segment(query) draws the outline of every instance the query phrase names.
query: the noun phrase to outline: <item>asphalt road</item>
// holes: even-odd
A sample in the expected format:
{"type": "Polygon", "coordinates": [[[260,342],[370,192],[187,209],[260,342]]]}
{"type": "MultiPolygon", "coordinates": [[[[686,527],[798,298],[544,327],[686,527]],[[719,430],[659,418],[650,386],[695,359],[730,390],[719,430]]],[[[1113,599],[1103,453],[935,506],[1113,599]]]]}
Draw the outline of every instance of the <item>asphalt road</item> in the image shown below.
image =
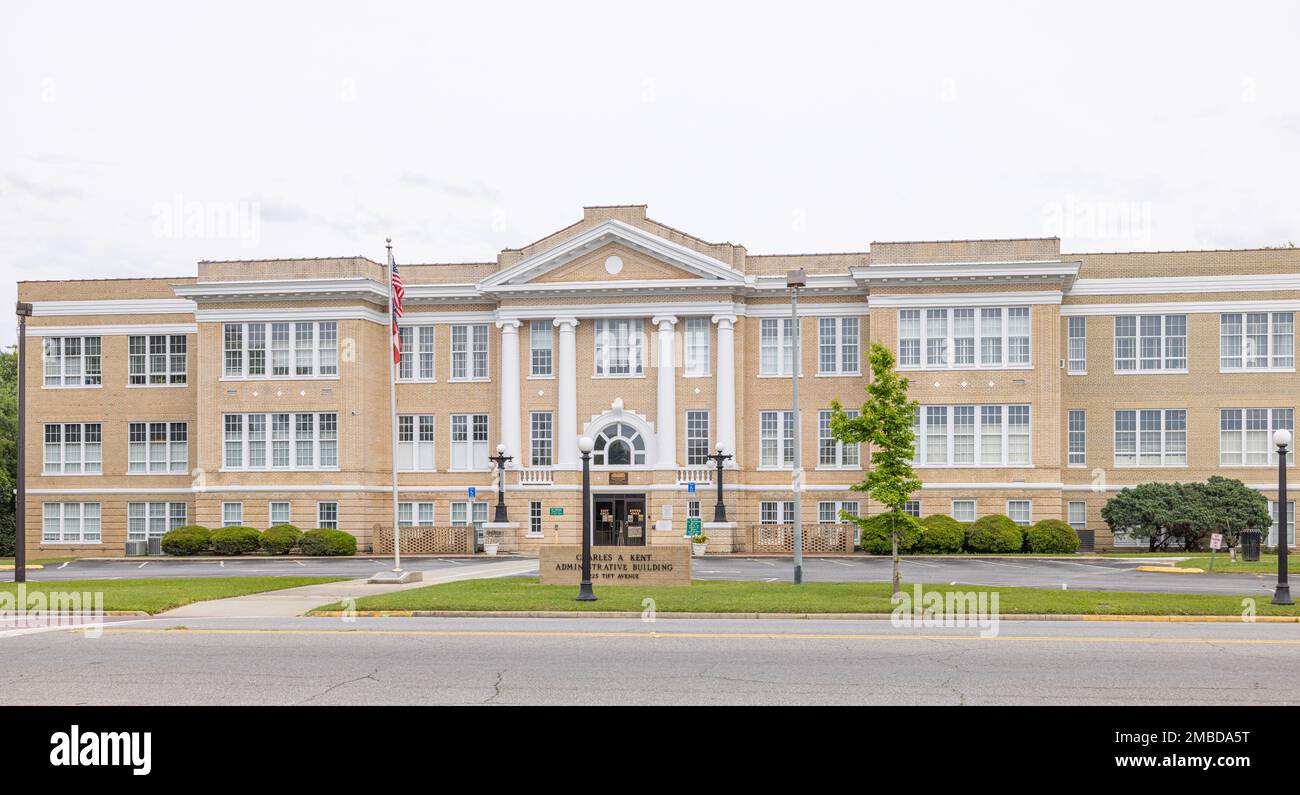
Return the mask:
{"type": "MultiPolygon", "coordinates": [[[[904,559],[901,567],[905,581],[929,584],[961,584],[1090,590],[1247,595],[1272,595],[1275,578],[1264,575],[1177,575],[1137,572],[1135,567],[1152,561],[1132,558],[1096,559],[969,558],[904,559]]],[[[221,561],[198,559],[72,561],[29,572],[29,580],[129,579],[163,577],[308,576],[366,577],[391,565],[390,558],[358,557],[297,560],[267,558],[221,561]]],[[[791,579],[793,565],[789,559],[769,558],[706,557],[692,562],[695,579],[770,581],[791,579]]],[[[889,558],[873,556],[805,558],[804,580],[812,582],[889,582],[891,575],[889,558]]],[[[437,572],[511,559],[507,557],[451,558],[411,557],[403,559],[404,568],[437,572]]],[[[8,581],[10,572],[2,572],[0,578],[8,581]]]]}
{"type": "Polygon", "coordinates": [[[1292,624],[1195,624],[1002,621],[996,638],[982,638],[972,629],[895,629],[887,621],[519,619],[320,619],[123,621],[110,624],[99,638],[68,630],[0,637],[0,705],[227,704],[993,704],[1300,704],[1300,683],[1291,664],[1300,648],[1300,626],[1292,624]]]}

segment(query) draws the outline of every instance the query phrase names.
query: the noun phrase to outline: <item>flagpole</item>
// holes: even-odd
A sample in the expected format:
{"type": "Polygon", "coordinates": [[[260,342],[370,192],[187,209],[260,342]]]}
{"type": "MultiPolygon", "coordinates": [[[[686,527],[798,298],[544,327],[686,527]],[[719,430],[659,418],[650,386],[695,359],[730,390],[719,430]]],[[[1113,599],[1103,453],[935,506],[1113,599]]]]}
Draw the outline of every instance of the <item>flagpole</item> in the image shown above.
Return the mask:
{"type": "MultiPolygon", "coordinates": [[[[398,423],[395,382],[396,378],[396,357],[390,352],[388,358],[389,364],[391,440],[392,510],[394,554],[394,572],[401,573],[401,559],[400,554],[401,534],[399,520],[398,459],[398,423]]],[[[386,238],[386,243],[388,258],[388,288],[389,306],[391,322],[395,324],[397,319],[394,309],[393,275],[394,263],[392,251],[391,238],[386,238]]],[[[390,343],[398,346],[399,337],[395,340],[390,338],[390,343]]],[[[400,346],[396,349],[400,352],[400,346]]]]}

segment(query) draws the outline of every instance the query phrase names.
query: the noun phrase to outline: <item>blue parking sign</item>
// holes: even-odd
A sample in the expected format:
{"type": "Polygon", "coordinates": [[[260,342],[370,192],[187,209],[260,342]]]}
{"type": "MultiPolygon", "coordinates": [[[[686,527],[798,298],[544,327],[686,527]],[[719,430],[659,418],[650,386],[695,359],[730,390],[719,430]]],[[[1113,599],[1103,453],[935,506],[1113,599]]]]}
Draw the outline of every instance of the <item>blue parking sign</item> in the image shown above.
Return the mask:
{"type": "Polygon", "coordinates": [[[688,494],[696,494],[696,482],[688,482],[688,494]]]}
{"type": "Polygon", "coordinates": [[[468,489],[468,498],[473,499],[476,497],[476,487],[470,486],[468,489]]]}

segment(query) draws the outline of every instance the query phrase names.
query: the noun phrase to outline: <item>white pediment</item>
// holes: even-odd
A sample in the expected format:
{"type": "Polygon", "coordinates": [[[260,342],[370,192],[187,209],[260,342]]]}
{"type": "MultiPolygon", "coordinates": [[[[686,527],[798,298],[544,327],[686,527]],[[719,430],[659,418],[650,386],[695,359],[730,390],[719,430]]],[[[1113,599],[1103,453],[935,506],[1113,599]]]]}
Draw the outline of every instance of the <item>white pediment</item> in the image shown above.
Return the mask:
{"type": "Polygon", "coordinates": [[[479,288],[485,292],[508,289],[513,286],[524,285],[541,276],[611,243],[616,243],[692,274],[702,280],[713,282],[716,286],[729,285],[744,286],[744,276],[721,261],[621,221],[609,219],[551,248],[527,258],[506,269],[492,275],[479,284],[479,288]]]}

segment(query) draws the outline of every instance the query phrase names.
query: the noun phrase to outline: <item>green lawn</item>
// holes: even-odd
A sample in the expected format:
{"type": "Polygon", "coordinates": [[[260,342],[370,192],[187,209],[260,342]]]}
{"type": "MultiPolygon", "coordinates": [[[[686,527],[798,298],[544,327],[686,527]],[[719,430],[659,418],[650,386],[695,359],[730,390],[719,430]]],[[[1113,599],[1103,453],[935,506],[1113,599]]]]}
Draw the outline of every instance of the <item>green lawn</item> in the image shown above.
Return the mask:
{"type": "MultiPolygon", "coordinates": [[[[26,588],[29,595],[36,592],[103,592],[103,609],[107,611],[141,611],[157,613],[190,603],[336,581],[346,578],[326,577],[243,577],[237,578],[168,578],[125,580],[84,580],[28,582],[26,588]]],[[[14,593],[17,587],[13,582],[0,583],[0,592],[14,593]]]]}
{"type": "MultiPolygon", "coordinates": [[[[658,612],[890,613],[892,609],[888,583],[807,583],[803,584],[718,581],[698,581],[689,587],[660,587],[656,588],[600,586],[595,589],[599,601],[583,603],[574,601],[578,586],[543,586],[534,578],[495,578],[450,583],[362,598],[357,603],[358,610],[428,610],[505,611],[551,610],[644,611],[643,598],[653,598],[658,612]]],[[[1216,615],[1236,616],[1242,614],[1242,598],[1229,596],[1044,590],[1028,588],[1014,588],[926,586],[926,590],[998,593],[1001,614],[1216,615]]],[[[1300,609],[1276,607],[1256,598],[1257,614],[1300,616],[1300,609]]],[[[317,609],[341,610],[337,604],[317,609]]]]}
{"type": "MultiPolygon", "coordinates": [[[[1242,561],[1240,555],[1235,563],[1230,562],[1227,552],[1214,554],[1214,573],[1242,573],[1277,574],[1277,555],[1261,553],[1259,561],[1253,562],[1242,561]]],[[[1208,553],[1189,553],[1194,557],[1178,562],[1176,566],[1185,568],[1189,567],[1205,569],[1208,573],[1210,557],[1208,553]]],[[[1288,570],[1293,573],[1300,573],[1300,554],[1290,553],[1288,557],[1288,570]]]]}

